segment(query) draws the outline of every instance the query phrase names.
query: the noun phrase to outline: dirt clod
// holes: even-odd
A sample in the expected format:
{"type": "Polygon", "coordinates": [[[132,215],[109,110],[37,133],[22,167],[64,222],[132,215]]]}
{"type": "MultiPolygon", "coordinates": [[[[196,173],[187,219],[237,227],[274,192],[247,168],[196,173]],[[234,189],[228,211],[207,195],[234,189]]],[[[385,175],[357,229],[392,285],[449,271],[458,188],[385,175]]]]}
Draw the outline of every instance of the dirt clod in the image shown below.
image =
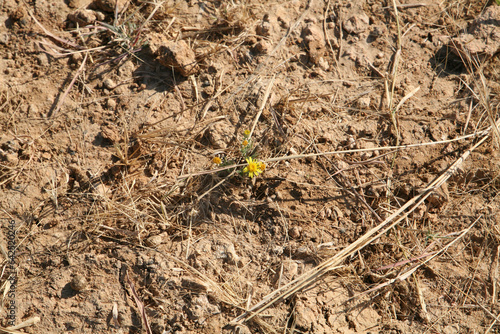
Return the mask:
{"type": "Polygon", "coordinates": [[[121,13],[122,10],[127,6],[130,1],[131,0],[95,0],[93,4],[95,6],[103,11],[113,13],[116,11],[117,13],[121,13]]]}
{"type": "Polygon", "coordinates": [[[164,41],[154,45],[155,41],[149,44],[153,52],[157,57],[159,63],[169,68],[173,68],[181,74],[186,77],[195,73],[198,71],[198,67],[194,52],[185,41],[182,40],[178,41],[164,41]]]}
{"type": "Polygon", "coordinates": [[[306,45],[309,56],[312,63],[318,64],[326,52],[324,35],[321,29],[315,24],[309,23],[303,30],[301,34],[303,38],[306,45]]]}
{"type": "Polygon", "coordinates": [[[457,54],[462,55],[468,54],[479,59],[489,58],[500,51],[500,6],[489,6],[473,21],[468,30],[469,33],[461,34],[457,37],[452,39],[451,47],[457,54]]]}
{"type": "Polygon", "coordinates": [[[369,17],[363,12],[364,13],[359,13],[354,15],[346,20],[343,25],[343,27],[348,33],[355,34],[359,34],[367,30],[369,26],[369,17]]]}

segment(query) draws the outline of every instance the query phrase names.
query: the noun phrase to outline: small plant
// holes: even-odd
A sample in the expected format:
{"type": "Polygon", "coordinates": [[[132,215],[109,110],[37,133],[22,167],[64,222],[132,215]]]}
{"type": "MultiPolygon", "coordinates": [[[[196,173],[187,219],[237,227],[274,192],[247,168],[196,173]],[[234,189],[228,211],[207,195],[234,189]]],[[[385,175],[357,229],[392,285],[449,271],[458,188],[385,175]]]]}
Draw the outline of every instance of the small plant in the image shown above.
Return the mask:
{"type": "Polygon", "coordinates": [[[250,157],[246,159],[246,160],[248,164],[243,170],[242,172],[252,178],[255,176],[257,176],[261,173],[262,173],[265,168],[265,164],[256,160],[254,160],[250,157]]]}
{"type": "MultiPolygon", "coordinates": [[[[261,174],[265,170],[266,166],[264,162],[258,160],[255,156],[256,154],[254,148],[253,143],[250,137],[250,131],[245,129],[244,134],[244,138],[241,143],[240,152],[242,158],[246,160],[247,164],[243,169],[239,171],[240,175],[245,176],[252,178],[261,174]]],[[[219,167],[224,167],[232,165],[236,165],[234,160],[229,160],[224,156],[215,156],[212,160],[212,162],[219,167]]]]}

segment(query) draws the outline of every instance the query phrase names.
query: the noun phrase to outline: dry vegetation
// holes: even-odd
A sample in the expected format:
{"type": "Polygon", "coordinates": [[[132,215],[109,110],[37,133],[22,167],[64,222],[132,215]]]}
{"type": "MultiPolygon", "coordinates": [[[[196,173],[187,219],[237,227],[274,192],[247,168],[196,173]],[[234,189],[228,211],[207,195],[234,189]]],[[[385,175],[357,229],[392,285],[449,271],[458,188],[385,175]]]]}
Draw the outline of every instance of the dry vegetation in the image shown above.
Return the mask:
{"type": "Polygon", "coordinates": [[[2,8],[0,106],[0,217],[16,220],[18,231],[17,322],[41,318],[39,324],[22,329],[28,332],[213,333],[497,333],[500,239],[499,161],[499,78],[500,12],[494,2],[460,1],[427,2],[329,1],[261,2],[245,1],[155,1],[56,1],[49,6],[6,0],[2,8]],[[252,178],[242,171],[250,154],[266,164],[263,173],[252,178]]]}

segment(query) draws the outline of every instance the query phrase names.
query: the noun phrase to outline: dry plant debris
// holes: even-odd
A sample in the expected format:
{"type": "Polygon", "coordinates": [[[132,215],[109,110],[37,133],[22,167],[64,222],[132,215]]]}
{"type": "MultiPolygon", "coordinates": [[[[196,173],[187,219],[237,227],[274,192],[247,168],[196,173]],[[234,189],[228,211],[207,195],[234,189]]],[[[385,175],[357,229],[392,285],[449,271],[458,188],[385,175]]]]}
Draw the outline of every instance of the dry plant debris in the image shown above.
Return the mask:
{"type": "Polygon", "coordinates": [[[0,277],[4,295],[0,331],[11,333],[29,332],[138,333],[490,333],[499,332],[500,185],[499,8],[498,2],[456,1],[431,2],[323,1],[264,2],[248,1],[198,1],[80,0],[28,3],[5,0],[0,14],[0,184],[1,252],[8,267],[7,222],[16,220],[17,323],[9,328],[6,318],[9,292],[14,291],[6,273],[0,277]]]}

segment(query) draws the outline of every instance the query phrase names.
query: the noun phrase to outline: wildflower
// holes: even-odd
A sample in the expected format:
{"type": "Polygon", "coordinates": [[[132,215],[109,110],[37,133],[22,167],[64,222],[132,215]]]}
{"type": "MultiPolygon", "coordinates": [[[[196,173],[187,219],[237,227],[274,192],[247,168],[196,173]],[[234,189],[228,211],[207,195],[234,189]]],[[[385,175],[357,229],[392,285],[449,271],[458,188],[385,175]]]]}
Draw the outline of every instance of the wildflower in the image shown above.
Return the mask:
{"type": "Polygon", "coordinates": [[[250,133],[250,130],[245,130],[244,132],[244,136],[247,137],[249,137],[250,133]]]}
{"type": "Polygon", "coordinates": [[[245,139],[242,143],[243,146],[247,146],[248,145],[248,141],[246,140],[245,139]]]}
{"type": "Polygon", "coordinates": [[[266,167],[265,163],[263,161],[262,163],[261,161],[260,166],[261,171],[264,171],[266,167]]]}
{"type": "Polygon", "coordinates": [[[262,168],[262,163],[252,159],[251,157],[250,157],[246,159],[246,160],[248,164],[243,170],[243,173],[247,173],[250,178],[254,178],[252,177],[257,176],[262,172],[261,166],[262,168]]]}
{"type": "Polygon", "coordinates": [[[213,163],[218,165],[222,163],[222,161],[220,157],[217,156],[213,158],[212,161],[213,163]]]}

